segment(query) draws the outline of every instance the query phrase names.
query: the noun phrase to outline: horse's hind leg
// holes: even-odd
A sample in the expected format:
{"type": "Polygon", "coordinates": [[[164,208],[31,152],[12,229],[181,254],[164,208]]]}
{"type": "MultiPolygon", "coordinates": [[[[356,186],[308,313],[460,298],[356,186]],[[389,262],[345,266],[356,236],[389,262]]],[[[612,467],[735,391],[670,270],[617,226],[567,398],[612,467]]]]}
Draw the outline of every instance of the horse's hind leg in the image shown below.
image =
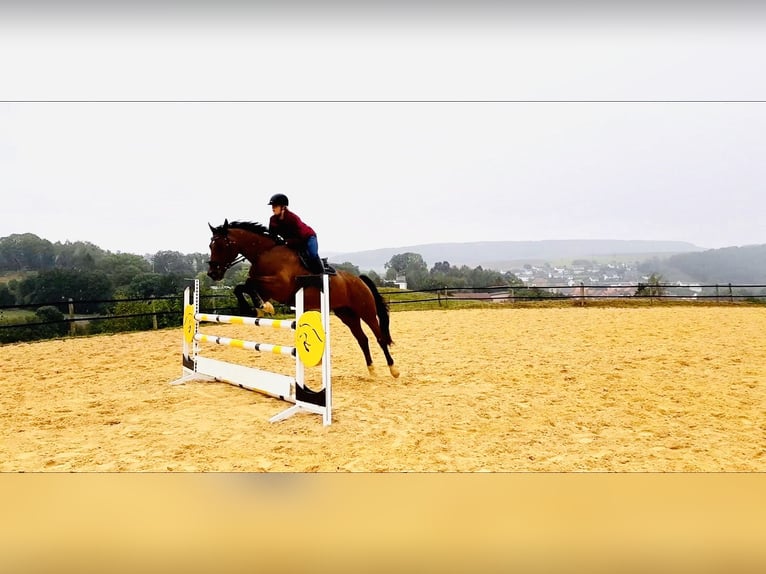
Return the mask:
{"type": "Polygon", "coordinates": [[[394,360],[388,348],[390,341],[384,340],[381,327],[376,315],[371,316],[361,317],[370,328],[375,336],[378,343],[383,352],[391,374],[395,378],[399,377],[400,373],[398,367],[394,365],[394,360]]]}
{"type": "Polygon", "coordinates": [[[395,378],[399,377],[400,373],[398,367],[394,365],[394,360],[389,351],[388,346],[378,339],[379,344],[385,356],[387,364],[389,368],[391,375],[395,378]]]}
{"type": "Polygon", "coordinates": [[[357,341],[364,355],[367,367],[370,374],[374,376],[374,372],[368,339],[362,328],[359,316],[354,313],[350,308],[340,308],[334,309],[335,314],[349,329],[357,341]]]}
{"type": "Polygon", "coordinates": [[[399,377],[400,373],[398,367],[394,364],[394,360],[389,350],[388,345],[384,342],[379,334],[380,329],[376,319],[372,325],[369,321],[368,324],[375,334],[379,345],[383,352],[391,374],[395,378],[399,377]]]}
{"type": "Polygon", "coordinates": [[[393,344],[389,329],[390,318],[387,305],[383,299],[374,283],[366,275],[361,275],[358,282],[353,284],[356,297],[356,304],[354,313],[369,326],[385,356],[391,375],[395,378],[400,376],[399,368],[394,365],[394,361],[389,351],[389,346],[393,344]],[[369,300],[370,295],[372,300],[369,300]]]}

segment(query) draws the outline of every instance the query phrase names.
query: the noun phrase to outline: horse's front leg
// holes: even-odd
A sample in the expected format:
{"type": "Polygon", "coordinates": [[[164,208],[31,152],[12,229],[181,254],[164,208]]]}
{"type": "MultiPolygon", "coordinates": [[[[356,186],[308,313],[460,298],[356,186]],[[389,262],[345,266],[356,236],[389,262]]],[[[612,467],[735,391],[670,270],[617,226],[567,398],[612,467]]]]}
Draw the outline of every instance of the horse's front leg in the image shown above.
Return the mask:
{"type": "Polygon", "coordinates": [[[254,282],[247,280],[245,283],[235,286],[234,291],[235,296],[238,302],[239,312],[243,315],[248,315],[262,316],[264,312],[273,315],[275,311],[273,305],[269,302],[262,299],[257,290],[254,282]],[[253,305],[249,304],[244,296],[245,294],[249,295],[253,305]]]}
{"type": "Polygon", "coordinates": [[[237,300],[238,304],[239,314],[243,316],[247,316],[251,315],[254,311],[253,307],[248,303],[244,296],[245,288],[245,284],[239,284],[234,287],[233,292],[237,300]]]}

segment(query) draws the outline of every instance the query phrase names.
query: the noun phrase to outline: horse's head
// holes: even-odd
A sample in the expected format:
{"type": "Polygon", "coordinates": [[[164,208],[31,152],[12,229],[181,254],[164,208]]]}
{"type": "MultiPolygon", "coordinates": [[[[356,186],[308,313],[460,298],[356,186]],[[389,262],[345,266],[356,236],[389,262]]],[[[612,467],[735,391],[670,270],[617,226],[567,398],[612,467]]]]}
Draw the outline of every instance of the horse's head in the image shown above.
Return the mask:
{"type": "Polygon", "coordinates": [[[229,225],[228,220],[225,220],[223,225],[215,228],[209,224],[212,235],[211,241],[209,246],[210,250],[210,259],[208,262],[209,268],[207,274],[210,278],[216,281],[222,280],[226,272],[230,267],[239,261],[239,250],[236,244],[229,236],[229,225]]]}

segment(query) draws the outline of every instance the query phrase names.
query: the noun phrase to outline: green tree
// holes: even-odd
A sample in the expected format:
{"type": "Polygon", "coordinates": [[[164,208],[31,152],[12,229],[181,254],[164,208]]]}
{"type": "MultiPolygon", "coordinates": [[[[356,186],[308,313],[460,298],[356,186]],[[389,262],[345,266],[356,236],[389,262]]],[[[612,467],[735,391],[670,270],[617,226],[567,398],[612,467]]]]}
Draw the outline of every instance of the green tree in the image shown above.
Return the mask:
{"type": "Polygon", "coordinates": [[[36,235],[31,233],[13,234],[6,237],[0,238],[0,270],[6,271],[41,270],[50,269],[54,266],[55,254],[54,247],[50,241],[42,239],[36,235]]]}
{"type": "Polygon", "coordinates": [[[102,309],[103,305],[92,301],[111,299],[113,294],[111,284],[107,275],[101,272],[85,272],[67,269],[54,269],[49,271],[44,271],[35,276],[24,279],[19,285],[19,291],[23,303],[36,304],[51,304],[60,301],[65,304],[70,298],[78,302],[76,310],[81,313],[93,313],[98,312],[102,309]]]}
{"type": "Polygon", "coordinates": [[[375,271],[373,270],[369,270],[363,273],[366,275],[372,280],[375,285],[379,287],[383,285],[383,280],[379,274],[375,271]]]}
{"type": "Polygon", "coordinates": [[[434,283],[429,275],[427,265],[420,254],[409,252],[395,255],[383,266],[387,269],[385,277],[388,280],[394,280],[403,274],[406,279],[408,288],[416,290],[430,288],[434,283]]]}
{"type": "Polygon", "coordinates": [[[136,298],[142,298],[157,297],[181,293],[185,284],[184,278],[176,274],[144,273],[140,273],[133,278],[129,284],[124,290],[129,297],[136,298]]]}
{"type": "Polygon", "coordinates": [[[185,262],[187,269],[193,271],[192,276],[204,271],[205,273],[207,270],[207,262],[210,256],[209,254],[197,253],[193,253],[184,256],[185,262]]]}
{"type": "Polygon", "coordinates": [[[11,329],[0,329],[0,343],[10,343],[22,341],[31,341],[62,336],[66,334],[68,330],[68,324],[64,321],[65,317],[56,307],[50,306],[42,306],[37,309],[33,316],[26,317],[24,321],[25,325],[19,324],[11,329]]]}
{"type": "Polygon", "coordinates": [[[68,324],[64,321],[66,317],[61,311],[54,306],[44,306],[36,309],[35,313],[37,321],[42,322],[49,322],[52,324],[38,326],[40,334],[46,337],[53,337],[66,335],[69,328],[68,324]]]}
{"type": "Polygon", "coordinates": [[[393,279],[404,274],[420,271],[428,271],[427,265],[423,259],[422,255],[410,252],[394,255],[388,262],[383,265],[386,270],[386,279],[393,279]]]}
{"type": "Polygon", "coordinates": [[[429,272],[429,280],[424,283],[433,288],[443,287],[452,288],[462,288],[467,287],[482,288],[504,286],[523,286],[523,282],[510,272],[503,273],[493,270],[484,270],[480,265],[472,269],[464,265],[460,267],[451,266],[447,261],[436,263],[429,272]]]}
{"type": "Polygon", "coordinates": [[[194,260],[177,251],[158,251],[152,257],[152,268],[154,273],[184,275],[190,277],[194,276],[198,270],[194,268],[193,263],[194,260]]]}
{"type": "Polygon", "coordinates": [[[664,265],[661,269],[668,274],[706,283],[766,283],[766,244],[737,247],[729,247],[692,253],[687,253],[674,255],[663,261],[664,265]]]}
{"type": "Polygon", "coordinates": [[[4,284],[0,284],[0,305],[7,306],[11,305],[16,304],[15,297],[7,285],[3,283],[4,284]]]}
{"type": "Polygon", "coordinates": [[[137,276],[143,273],[149,273],[151,270],[151,263],[141,256],[124,253],[117,254],[107,253],[98,264],[98,269],[108,275],[112,284],[115,289],[127,286],[137,276]]]}
{"type": "Polygon", "coordinates": [[[478,288],[494,287],[499,286],[506,285],[507,281],[503,274],[494,270],[484,270],[481,266],[477,266],[470,272],[468,280],[471,286],[478,288]]]}
{"type": "Polygon", "coordinates": [[[658,297],[662,296],[666,293],[666,289],[663,285],[664,279],[661,274],[652,273],[649,277],[646,283],[639,282],[635,295],[639,296],[658,297]]]}
{"type": "Polygon", "coordinates": [[[195,276],[199,283],[201,291],[209,291],[214,282],[207,274],[206,271],[200,271],[195,276]]]}
{"type": "Polygon", "coordinates": [[[53,246],[56,253],[55,260],[55,267],[61,269],[71,269],[81,271],[90,271],[95,270],[106,252],[97,246],[89,242],[78,241],[76,242],[68,242],[62,243],[58,242],[53,246]]]}
{"type": "Polygon", "coordinates": [[[437,288],[442,286],[429,274],[427,269],[416,265],[407,268],[405,271],[405,276],[408,289],[413,290],[421,290],[437,288]]]}
{"type": "Polygon", "coordinates": [[[176,300],[159,299],[155,300],[150,298],[140,301],[120,301],[116,303],[111,313],[118,318],[99,321],[97,326],[93,326],[93,331],[106,332],[138,331],[153,329],[155,318],[158,328],[176,327],[181,325],[181,297],[176,300]]]}

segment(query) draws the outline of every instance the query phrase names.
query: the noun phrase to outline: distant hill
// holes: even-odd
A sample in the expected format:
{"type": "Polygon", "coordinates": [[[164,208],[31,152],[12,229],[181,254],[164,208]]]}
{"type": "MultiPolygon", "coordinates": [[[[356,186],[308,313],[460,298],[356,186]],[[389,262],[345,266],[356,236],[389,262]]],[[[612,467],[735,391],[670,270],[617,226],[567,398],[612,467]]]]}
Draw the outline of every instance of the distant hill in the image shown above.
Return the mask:
{"type": "Polygon", "coordinates": [[[653,263],[654,268],[666,278],[670,280],[692,281],[704,284],[726,283],[741,284],[766,284],[766,244],[735,247],[708,250],[701,252],[677,254],[653,263]]]}
{"type": "Polygon", "coordinates": [[[674,241],[630,240],[546,240],[542,241],[510,241],[424,244],[354,252],[329,254],[329,260],[339,263],[349,262],[364,270],[384,271],[384,265],[395,255],[408,252],[420,254],[430,268],[435,262],[447,261],[450,265],[475,267],[480,265],[485,269],[504,271],[527,262],[554,262],[562,260],[587,259],[610,257],[624,261],[628,256],[636,261],[653,257],[668,257],[675,254],[699,252],[704,249],[690,243],[674,241]]]}

